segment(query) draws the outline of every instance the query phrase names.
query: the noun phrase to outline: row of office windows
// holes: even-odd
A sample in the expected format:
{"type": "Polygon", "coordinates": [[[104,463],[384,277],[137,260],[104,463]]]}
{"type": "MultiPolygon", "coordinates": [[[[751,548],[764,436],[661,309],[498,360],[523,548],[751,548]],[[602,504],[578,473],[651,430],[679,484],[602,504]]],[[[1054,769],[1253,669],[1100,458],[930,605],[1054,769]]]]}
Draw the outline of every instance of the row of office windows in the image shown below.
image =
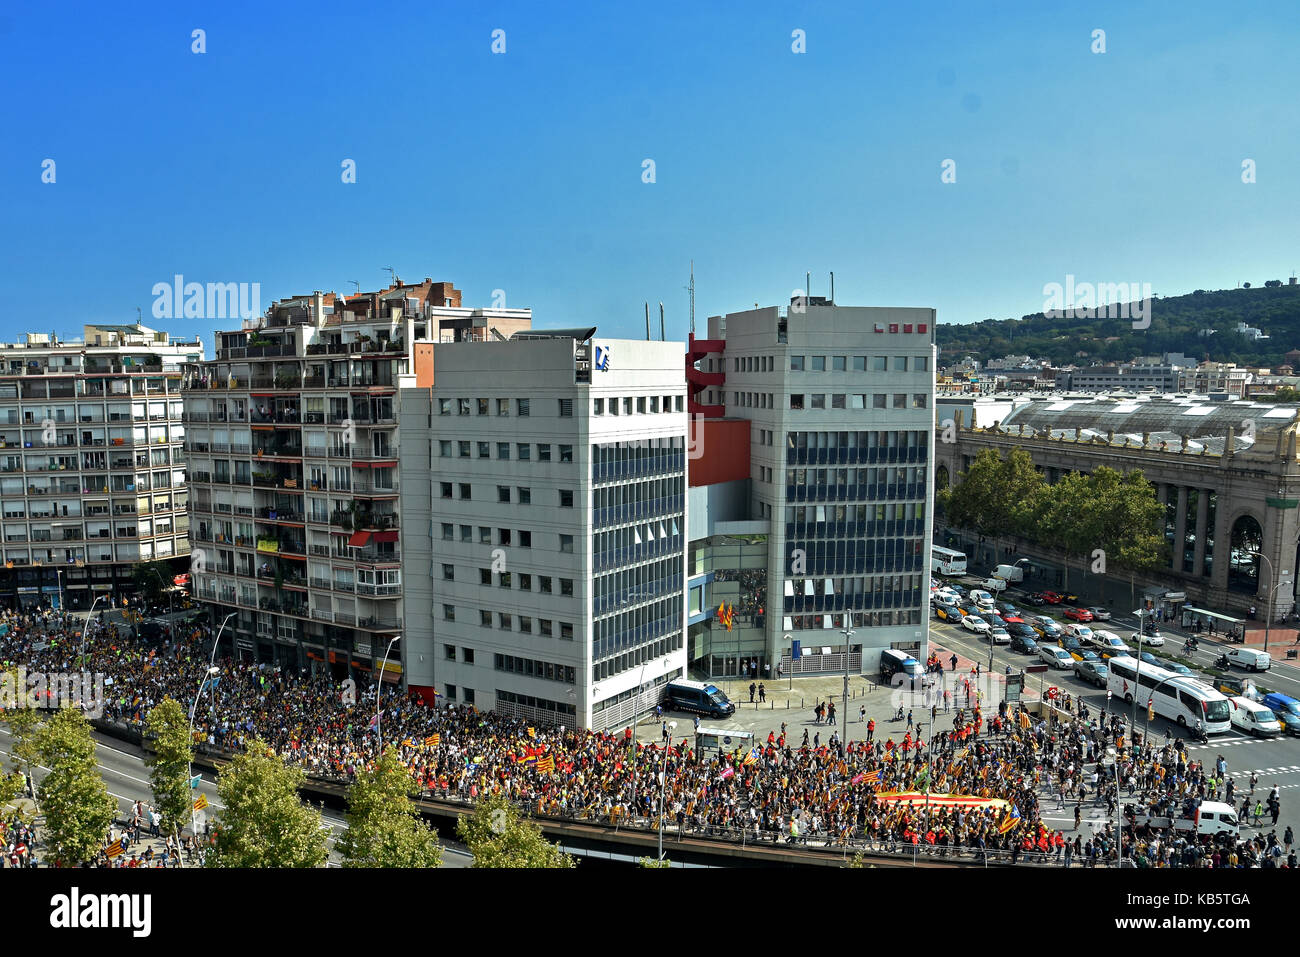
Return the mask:
{"type": "MultiPolygon", "coordinates": [[[[828,408],[841,410],[890,409],[923,409],[928,407],[929,393],[893,393],[891,402],[889,394],[829,394],[829,406],[827,394],[814,394],[792,393],[790,397],[790,410],[823,410],[828,408]]],[[[739,400],[737,392],[737,404],[739,400]]]]}
{"type": "MultiPolygon", "coordinates": [[[[495,459],[505,460],[534,461],[533,443],[521,443],[460,440],[439,440],[439,455],[447,459],[451,457],[488,459],[493,457],[493,446],[495,446],[495,459]]],[[[570,463],[574,461],[573,446],[569,444],[559,444],[554,447],[555,454],[553,458],[553,445],[549,443],[537,443],[535,460],[541,462],[558,461],[562,463],[570,463]]]]}
{"type": "MultiPolygon", "coordinates": [[[[557,637],[564,640],[574,640],[574,625],[570,622],[559,621],[498,611],[495,615],[495,629],[523,634],[537,634],[542,637],[557,637]]],[[[494,628],[493,612],[486,609],[479,609],[479,626],[486,628],[494,628]]],[[[443,603],[443,621],[456,622],[456,605],[443,603]]],[[[452,645],[446,645],[446,649],[453,649],[452,645]]]]}
{"type": "Polygon", "coordinates": [[[593,398],[593,414],[598,416],[607,414],[615,416],[622,415],[684,412],[684,395],[675,396],[652,396],[593,398]]]}
{"type": "MultiPolygon", "coordinates": [[[[534,578],[536,581],[538,594],[558,594],[564,597],[572,597],[574,593],[574,579],[561,577],[557,579],[552,576],[535,575],[531,573],[515,573],[502,571],[495,573],[497,587],[527,591],[533,591],[534,578]],[[558,580],[558,593],[553,587],[558,580]]],[[[479,568],[479,585],[492,587],[494,572],[488,568],[479,568]]],[[[455,581],[456,564],[442,563],[442,578],[446,581],[455,581]]]]}

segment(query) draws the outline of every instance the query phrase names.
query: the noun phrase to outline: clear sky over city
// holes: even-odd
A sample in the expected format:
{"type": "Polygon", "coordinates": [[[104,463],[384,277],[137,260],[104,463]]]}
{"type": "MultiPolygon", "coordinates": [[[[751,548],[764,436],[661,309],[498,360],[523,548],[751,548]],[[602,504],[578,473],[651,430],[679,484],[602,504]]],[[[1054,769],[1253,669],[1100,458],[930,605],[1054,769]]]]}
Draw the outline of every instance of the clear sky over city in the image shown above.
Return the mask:
{"type": "Polygon", "coordinates": [[[31,330],[76,336],[84,322],[144,322],[203,338],[239,322],[153,320],[155,282],[260,282],[262,306],[287,295],[386,287],[391,266],[404,281],[453,280],[469,305],[489,305],[498,289],[509,307],[533,307],[538,327],[597,324],[604,335],[644,336],[643,301],[665,302],[669,338],[686,338],[690,261],[695,260],[697,317],[785,302],[811,271],[813,295],[826,294],[832,269],[840,304],[936,307],[943,323],[1016,316],[1041,310],[1047,282],[1147,282],[1158,296],[1288,277],[1299,268],[1300,136],[1296,98],[1300,85],[1300,4],[1143,4],[591,3],[326,3],[33,4],[0,9],[0,64],[7,120],[0,158],[0,289],[6,300],[0,339],[31,330]],[[943,182],[945,160],[955,163],[955,182],[943,182]],[[1242,182],[1245,161],[1253,161],[1255,183],[1242,182]]]}

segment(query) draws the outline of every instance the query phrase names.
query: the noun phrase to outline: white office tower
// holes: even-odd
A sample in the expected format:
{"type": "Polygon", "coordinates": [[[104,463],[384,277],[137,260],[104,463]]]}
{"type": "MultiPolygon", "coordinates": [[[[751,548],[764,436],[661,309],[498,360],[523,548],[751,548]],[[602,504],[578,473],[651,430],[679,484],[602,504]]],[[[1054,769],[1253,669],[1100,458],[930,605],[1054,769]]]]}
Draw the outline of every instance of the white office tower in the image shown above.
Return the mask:
{"type": "Polygon", "coordinates": [[[409,607],[407,666],[411,685],[435,686],[444,704],[468,704],[546,724],[604,728],[617,726],[659,701],[664,683],[685,674],[686,416],[683,343],[600,339],[591,329],[520,332],[508,340],[443,344],[435,354],[431,442],[432,569],[431,608],[409,607]],[[432,620],[431,635],[414,624],[432,620]]]}

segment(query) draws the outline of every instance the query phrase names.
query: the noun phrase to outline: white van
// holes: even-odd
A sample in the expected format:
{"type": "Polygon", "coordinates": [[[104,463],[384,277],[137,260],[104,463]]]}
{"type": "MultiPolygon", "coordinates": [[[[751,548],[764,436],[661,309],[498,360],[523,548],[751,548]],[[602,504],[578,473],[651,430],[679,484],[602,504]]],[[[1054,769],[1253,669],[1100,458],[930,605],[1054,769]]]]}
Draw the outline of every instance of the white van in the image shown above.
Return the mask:
{"type": "Polygon", "coordinates": [[[995,603],[994,596],[987,591],[977,590],[970,591],[968,597],[982,608],[992,609],[995,603]]]}
{"type": "Polygon", "coordinates": [[[1240,647],[1228,650],[1226,654],[1229,664],[1255,671],[1268,671],[1271,667],[1271,655],[1267,652],[1257,649],[1240,647]]]}
{"type": "Polygon", "coordinates": [[[1022,564],[1018,563],[1013,565],[1000,564],[990,573],[994,577],[998,577],[1008,582],[1019,583],[1023,582],[1024,578],[1024,569],[1022,564]]]}
{"type": "Polygon", "coordinates": [[[986,579],[982,583],[982,587],[991,592],[998,593],[1006,589],[1008,586],[1007,580],[998,576],[994,576],[986,579]]]}
{"type": "Polygon", "coordinates": [[[1259,703],[1243,696],[1229,698],[1233,706],[1230,717],[1232,726],[1253,735],[1267,737],[1282,734],[1281,723],[1270,709],[1259,703]]]}

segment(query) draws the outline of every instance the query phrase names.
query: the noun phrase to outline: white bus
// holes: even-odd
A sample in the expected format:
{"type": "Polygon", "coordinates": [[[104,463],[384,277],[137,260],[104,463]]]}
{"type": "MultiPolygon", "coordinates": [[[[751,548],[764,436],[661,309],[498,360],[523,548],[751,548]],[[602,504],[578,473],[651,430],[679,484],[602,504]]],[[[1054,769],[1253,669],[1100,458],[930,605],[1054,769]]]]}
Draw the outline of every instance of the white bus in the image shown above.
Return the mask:
{"type": "Polygon", "coordinates": [[[1154,702],[1154,713],[1191,730],[1200,719],[1207,734],[1225,733],[1230,730],[1231,704],[1225,696],[1204,684],[1171,671],[1147,664],[1127,655],[1111,657],[1106,663],[1108,668],[1107,690],[1125,702],[1132,703],[1136,697],[1138,708],[1146,708],[1149,702],[1154,702]]]}
{"type": "Polygon", "coordinates": [[[931,563],[932,573],[947,576],[965,575],[967,571],[967,557],[963,552],[937,546],[931,546],[931,563]]]}

